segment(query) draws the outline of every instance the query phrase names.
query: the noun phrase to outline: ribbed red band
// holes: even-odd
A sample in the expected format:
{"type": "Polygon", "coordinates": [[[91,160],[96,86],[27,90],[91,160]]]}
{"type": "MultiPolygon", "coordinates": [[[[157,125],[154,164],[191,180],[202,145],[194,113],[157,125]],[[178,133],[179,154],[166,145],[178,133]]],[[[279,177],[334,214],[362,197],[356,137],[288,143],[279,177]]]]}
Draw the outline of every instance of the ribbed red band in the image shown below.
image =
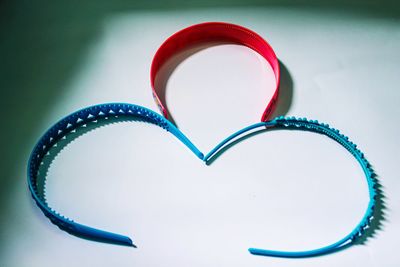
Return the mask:
{"type": "Polygon", "coordinates": [[[167,118],[168,113],[166,107],[160,100],[158,90],[155,85],[155,79],[158,72],[165,62],[167,62],[173,55],[198,45],[215,42],[224,42],[244,45],[254,50],[266,59],[272,67],[276,80],[276,87],[272,97],[268,103],[265,110],[262,115],[261,121],[267,121],[274,110],[278,96],[280,77],[279,62],[272,48],[261,36],[250,30],[241,26],[228,23],[218,22],[209,22],[193,25],[177,32],[171,36],[160,46],[155,55],[152,62],[150,75],[152,88],[153,92],[153,96],[163,115],[167,118]]]}

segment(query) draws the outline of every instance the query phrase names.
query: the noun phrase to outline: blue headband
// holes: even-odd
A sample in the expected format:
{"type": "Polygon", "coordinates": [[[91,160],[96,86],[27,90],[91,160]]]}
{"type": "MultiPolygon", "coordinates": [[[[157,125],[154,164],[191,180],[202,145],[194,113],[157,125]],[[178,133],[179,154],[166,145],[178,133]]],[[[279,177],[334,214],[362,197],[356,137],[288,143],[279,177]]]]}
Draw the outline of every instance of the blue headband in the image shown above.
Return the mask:
{"type": "Polygon", "coordinates": [[[58,142],[81,127],[110,118],[119,117],[124,117],[144,121],[158,126],[171,133],[186,146],[200,159],[207,163],[214,155],[233,140],[239,136],[257,128],[270,129],[277,128],[305,130],[326,135],[340,144],[350,152],[357,160],[363,169],[368,185],[370,198],[368,207],[362,219],[356,227],[342,239],[330,245],[315,250],[292,252],[268,250],[253,248],[248,249],[251,254],[284,257],[302,257],[313,256],[328,253],[350,244],[368,228],[373,217],[375,202],[377,195],[376,184],[373,171],[362,153],[356,146],[337,130],[316,121],[310,121],[302,119],[279,117],[267,122],[262,122],[254,124],[236,132],[221,142],[205,156],[196,147],[186,136],[169,121],[160,115],[146,108],[137,105],[122,103],[112,103],[92,106],[75,112],[56,123],[42,136],[34,148],[28,163],[28,181],[29,189],[37,205],[50,220],[61,229],[77,236],[98,241],[123,245],[135,246],[129,237],[97,229],[77,223],[61,215],[48,206],[44,195],[39,192],[38,183],[38,175],[39,169],[45,157],[58,142]]]}
{"type": "Polygon", "coordinates": [[[158,50],[152,64],[151,75],[153,94],[164,115],[168,113],[158,97],[154,82],[157,71],[164,62],[177,51],[181,51],[185,46],[209,40],[223,40],[246,45],[264,56],[273,68],[277,83],[274,95],[268,104],[262,118],[263,122],[254,124],[240,130],[225,139],[221,142],[205,156],[182,132],[167,119],[151,110],[134,104],[119,103],[101,104],[82,109],[64,118],[51,127],[40,139],[33,150],[28,163],[28,185],[33,198],[39,207],[50,220],[61,229],[80,237],[103,242],[131,246],[135,246],[129,237],[97,229],[77,223],[61,215],[48,206],[44,193],[40,192],[40,181],[38,181],[40,166],[44,164],[44,159],[56,144],[82,127],[112,118],[125,118],[147,122],[158,126],[171,133],[186,146],[200,159],[207,163],[213,160],[223,148],[230,144],[234,139],[255,129],[263,128],[267,131],[271,129],[286,129],[303,130],[322,134],[334,140],[341,145],[354,156],[363,169],[369,189],[369,203],[364,215],[361,220],[351,232],[335,243],[314,250],[302,251],[281,251],[250,248],[250,254],[280,257],[304,257],[315,256],[333,252],[355,243],[358,237],[362,236],[365,230],[369,228],[374,217],[378,190],[374,172],[362,153],[356,146],[337,130],[317,121],[310,121],[306,119],[302,119],[279,117],[266,122],[276,103],[279,85],[279,63],[272,49],[260,36],[249,30],[237,25],[222,23],[205,23],[192,26],[181,31],[169,38],[158,50]]]}

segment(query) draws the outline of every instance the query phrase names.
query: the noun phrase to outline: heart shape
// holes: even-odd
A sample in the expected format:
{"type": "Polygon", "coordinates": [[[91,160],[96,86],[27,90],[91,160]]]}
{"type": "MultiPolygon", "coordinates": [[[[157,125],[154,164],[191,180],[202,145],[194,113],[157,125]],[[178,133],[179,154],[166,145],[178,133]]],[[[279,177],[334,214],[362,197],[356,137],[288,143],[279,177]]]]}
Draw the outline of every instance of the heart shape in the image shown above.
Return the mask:
{"type": "MultiPolygon", "coordinates": [[[[372,178],[373,172],[364,156],[348,138],[341,134],[336,130],[325,124],[321,124],[316,121],[308,121],[304,119],[289,118],[279,117],[270,121],[257,123],[242,129],[226,138],[207,154],[204,156],[202,152],[178,129],[168,120],[156,113],[146,108],[132,104],[120,103],[112,103],[93,106],[78,111],[62,119],[47,131],[35,147],[30,158],[28,171],[29,183],[29,188],[36,203],[48,218],[61,229],[78,236],[94,240],[124,245],[134,246],[131,239],[125,236],[96,229],[80,224],[76,223],[52,210],[47,204],[43,195],[41,195],[37,180],[40,167],[52,147],[56,146],[59,141],[74,133],[78,128],[86,127],[90,124],[96,123],[114,118],[139,120],[156,125],[166,130],[171,133],[176,137],[200,159],[207,163],[220,151],[238,137],[248,132],[258,128],[271,129],[296,129],[317,132],[326,135],[341,144],[352,153],[362,166],[367,177],[372,177],[368,181],[371,198],[374,199],[376,195],[374,188],[376,183],[372,178]]],[[[370,203],[362,221],[353,231],[340,241],[324,248],[315,251],[297,252],[283,252],[255,249],[249,249],[250,252],[254,254],[291,257],[316,255],[341,247],[362,234],[369,223],[374,211],[373,203],[370,203]]]]}
{"type": "Polygon", "coordinates": [[[93,228],[76,223],[52,210],[48,205],[43,194],[41,194],[38,179],[40,167],[53,146],[78,129],[94,123],[112,118],[124,118],[143,121],[159,126],[171,133],[196,155],[200,159],[208,163],[217,157],[220,152],[237,138],[255,129],[295,129],[315,132],[326,135],[346,148],[359,162],[367,178],[370,200],[368,207],[361,221],[350,233],[340,240],[330,245],[315,250],[294,252],[277,251],[251,248],[249,250],[252,254],[285,257],[301,257],[318,255],[330,252],[346,247],[355,241],[369,226],[375,210],[375,200],[377,196],[376,188],[377,184],[373,171],[363,154],[356,146],[337,130],[317,121],[302,119],[279,117],[266,122],[274,107],[278,93],[279,77],[279,64],[271,47],[259,36],[247,29],[236,25],[221,23],[204,23],[187,28],[170,37],[158,50],[152,64],[151,76],[153,95],[164,115],[167,116],[168,112],[160,100],[154,84],[156,73],[165,61],[177,51],[201,42],[205,39],[231,41],[229,42],[243,43],[263,55],[272,66],[277,80],[277,86],[274,94],[262,116],[262,122],[251,125],[236,132],[224,139],[205,155],[173,124],[167,119],[151,110],[137,105],[124,103],[115,103],[95,105],[75,112],[59,121],[45,133],[34,148],[28,163],[28,185],[34,199],[38,206],[49,219],[61,229],[78,236],[89,239],[123,245],[135,246],[129,237],[93,228]]]}

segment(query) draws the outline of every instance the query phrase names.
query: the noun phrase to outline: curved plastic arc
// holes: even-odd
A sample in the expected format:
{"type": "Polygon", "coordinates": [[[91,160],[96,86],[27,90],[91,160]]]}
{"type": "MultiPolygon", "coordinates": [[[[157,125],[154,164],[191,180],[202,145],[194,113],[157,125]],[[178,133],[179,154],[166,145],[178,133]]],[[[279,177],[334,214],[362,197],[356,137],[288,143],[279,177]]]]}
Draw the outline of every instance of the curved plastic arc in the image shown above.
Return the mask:
{"type": "Polygon", "coordinates": [[[267,127],[267,128],[274,125],[274,121],[270,121],[268,122],[262,122],[251,125],[244,128],[232,134],[226,138],[222,141],[207,154],[205,155],[203,160],[206,162],[216,153],[230,142],[237,137],[250,131],[259,128],[263,127],[267,127]]]}
{"type": "Polygon", "coordinates": [[[103,242],[131,246],[135,246],[130,238],[126,236],[97,229],[77,223],[59,214],[48,206],[44,197],[40,197],[37,184],[38,172],[43,159],[53,146],[60,140],[76,129],[84,126],[88,123],[94,123],[98,120],[110,117],[126,116],[136,118],[163,128],[174,135],[200,159],[203,160],[203,155],[197,148],[185,135],[166,119],[160,115],[146,108],[132,104],[120,103],[105,104],[97,105],[82,109],[69,115],[62,119],[54,125],[44,134],[36,145],[31,154],[28,165],[28,186],[34,200],[45,215],[56,225],[61,229],[80,237],[103,242]]]}
{"type": "Polygon", "coordinates": [[[283,257],[306,257],[319,255],[331,252],[350,244],[368,228],[373,216],[375,205],[375,199],[377,194],[373,177],[373,171],[361,151],[356,146],[337,130],[328,125],[304,119],[288,118],[280,117],[267,122],[256,123],[240,130],[226,138],[205,156],[199,150],[185,135],[164,117],[146,108],[132,104],[120,103],[112,103],[93,106],[75,112],[59,121],[44,134],[36,145],[30,157],[28,165],[28,185],[31,193],[38,206],[49,219],[61,229],[77,236],[98,241],[130,246],[135,246],[129,237],[97,229],[77,223],[59,214],[48,206],[44,197],[40,197],[37,184],[38,172],[43,159],[57,142],[78,128],[90,123],[94,123],[98,120],[110,117],[129,116],[156,125],[172,133],[200,159],[206,162],[221,149],[237,137],[250,131],[260,128],[270,129],[275,128],[286,128],[304,130],[323,134],[333,139],[344,147],[358,160],[364,171],[368,184],[370,198],[368,208],[359,224],[346,236],[333,244],[313,250],[291,252],[250,248],[249,252],[256,255],[283,257]]]}
{"type": "Polygon", "coordinates": [[[350,244],[368,228],[373,216],[375,205],[375,199],[377,194],[373,177],[373,171],[361,151],[357,149],[357,146],[347,139],[348,138],[335,129],[326,124],[322,124],[317,121],[309,121],[305,119],[288,118],[281,117],[271,120],[273,121],[257,123],[244,128],[231,135],[222,141],[204,157],[204,161],[206,162],[220,150],[239,136],[249,132],[258,128],[270,129],[275,128],[287,128],[310,131],[326,135],[340,144],[348,150],[358,161],[362,168],[367,180],[369,193],[369,201],[367,209],[362,219],[350,233],[338,241],[326,246],[312,250],[302,251],[286,251],[270,250],[255,248],[249,248],[249,252],[255,255],[292,258],[305,257],[311,257],[333,252],[350,244]]]}
{"type": "Polygon", "coordinates": [[[195,154],[198,158],[206,162],[233,140],[241,135],[258,128],[286,128],[304,130],[323,134],[333,139],[344,147],[355,157],[362,167],[368,183],[369,193],[370,198],[367,210],[358,225],[346,236],[333,244],[317,249],[305,251],[282,251],[250,248],[249,252],[256,255],[283,257],[310,257],[332,252],[351,244],[368,228],[373,217],[376,197],[376,183],[373,178],[374,173],[361,151],[343,135],[328,125],[303,119],[279,117],[267,122],[274,109],[278,95],[280,77],[279,62],[272,48],[264,39],[254,32],[241,26],[222,22],[208,22],[191,26],[176,33],[167,39],[156,52],[151,67],[151,83],[154,97],[164,117],[151,110],[134,104],[122,103],[101,104],[82,109],[65,117],[50,128],[41,138],[32,151],[28,165],[28,186],[34,200],[45,215],[59,228],[77,236],[98,241],[130,246],[135,246],[130,238],[126,236],[94,228],[77,223],[59,214],[48,206],[44,197],[40,196],[37,183],[39,169],[45,156],[49,153],[51,148],[60,140],[78,128],[84,126],[88,123],[95,123],[100,119],[111,117],[126,116],[136,118],[146,122],[154,124],[170,132],[195,154]],[[272,67],[276,80],[276,86],[275,91],[263,114],[260,122],[244,128],[231,135],[222,141],[205,156],[188,138],[167,119],[167,110],[159,98],[155,84],[155,78],[162,65],[175,54],[186,49],[199,44],[216,41],[229,42],[244,45],[254,50],[266,59],[272,67]]]}
{"type": "Polygon", "coordinates": [[[278,96],[280,76],[279,62],[271,46],[260,36],[256,33],[244,27],[233,24],[221,22],[206,22],[188,27],[177,32],[168,38],[158,49],[153,59],[150,73],[150,77],[154,100],[155,100],[163,115],[167,118],[168,114],[165,104],[160,100],[158,90],[155,84],[156,76],[161,67],[174,55],[189,48],[206,43],[215,42],[227,42],[246,46],[258,53],[268,61],[273,70],[276,81],[276,86],[272,97],[262,115],[261,121],[267,121],[274,110],[278,96]]]}

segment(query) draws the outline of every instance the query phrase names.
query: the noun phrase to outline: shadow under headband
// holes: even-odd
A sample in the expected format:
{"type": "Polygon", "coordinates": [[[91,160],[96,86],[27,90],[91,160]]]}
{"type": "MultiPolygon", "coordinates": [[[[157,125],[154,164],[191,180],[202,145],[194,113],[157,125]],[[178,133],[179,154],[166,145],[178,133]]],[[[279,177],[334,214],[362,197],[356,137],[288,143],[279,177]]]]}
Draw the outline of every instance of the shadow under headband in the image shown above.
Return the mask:
{"type": "Polygon", "coordinates": [[[235,139],[256,129],[290,129],[310,131],[325,135],[337,142],[353,155],[362,168],[368,185],[369,195],[369,204],[361,220],[352,231],[336,242],[323,247],[305,251],[281,251],[252,248],[248,249],[252,254],[268,256],[285,257],[304,257],[315,256],[333,252],[350,245],[368,229],[374,216],[377,194],[377,183],[373,170],[361,151],[345,136],[335,129],[326,124],[313,120],[302,119],[293,117],[278,117],[271,120],[267,120],[274,108],[278,96],[279,80],[279,62],[272,48],[260,36],[249,30],[240,26],[221,22],[211,22],[191,26],[173,35],[165,41],[156,53],[151,68],[151,81],[154,98],[161,108],[163,115],[167,117],[167,111],[159,99],[157,89],[154,84],[157,73],[165,62],[176,53],[203,42],[218,41],[231,42],[247,46],[259,53],[271,64],[276,80],[276,86],[275,91],[262,116],[262,121],[239,130],[220,142],[215,148],[205,155],[172,123],[167,119],[153,111],[137,105],[125,103],[113,103],[91,106],[75,112],[62,119],[45,132],[33,149],[28,164],[28,183],[29,189],[37,205],[50,220],[61,229],[80,237],[105,242],[131,246],[135,246],[129,237],[97,229],[77,223],[61,215],[48,206],[44,195],[40,191],[40,183],[38,179],[40,172],[40,167],[44,164],[44,160],[54,146],[64,139],[83,127],[113,118],[123,118],[151,123],[164,129],[171,133],[187,147],[200,159],[207,163],[235,139]]]}
{"type": "Polygon", "coordinates": [[[184,29],[177,32],[171,36],[160,46],[155,55],[152,62],[150,74],[150,79],[154,98],[163,115],[168,119],[168,112],[166,106],[162,103],[159,90],[155,83],[157,74],[160,69],[170,58],[179,53],[192,47],[208,43],[219,42],[223,42],[247,46],[265,58],[272,68],[276,82],[276,86],[273,94],[267,105],[261,117],[261,121],[267,121],[274,110],[278,96],[280,80],[280,75],[279,62],[271,46],[260,36],[256,33],[248,29],[238,25],[220,22],[207,22],[205,23],[197,24],[184,29]]]}

